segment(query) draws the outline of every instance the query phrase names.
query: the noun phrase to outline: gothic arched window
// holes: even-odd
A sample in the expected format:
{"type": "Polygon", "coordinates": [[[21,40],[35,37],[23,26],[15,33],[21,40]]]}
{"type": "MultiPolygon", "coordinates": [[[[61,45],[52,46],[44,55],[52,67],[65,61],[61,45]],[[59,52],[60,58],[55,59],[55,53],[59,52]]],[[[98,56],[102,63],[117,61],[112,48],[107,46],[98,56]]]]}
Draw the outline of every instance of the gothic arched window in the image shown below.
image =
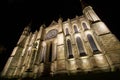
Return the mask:
{"type": "Polygon", "coordinates": [[[96,53],[100,51],[98,49],[93,38],[89,33],[87,36],[87,37],[91,47],[93,51],[93,53],[96,53]]]}
{"type": "Polygon", "coordinates": [[[68,39],[67,42],[68,54],[68,58],[73,58],[72,49],[71,41],[68,39]]]}
{"type": "Polygon", "coordinates": [[[79,52],[80,56],[86,56],[86,54],[84,50],[83,43],[82,45],[82,41],[79,36],[78,38],[77,36],[76,40],[79,52]]]}
{"type": "Polygon", "coordinates": [[[74,29],[75,33],[78,33],[78,30],[76,25],[74,25],[74,29]]]}
{"type": "Polygon", "coordinates": [[[67,27],[65,30],[66,30],[66,35],[69,35],[69,31],[67,27]]]}
{"type": "Polygon", "coordinates": [[[83,22],[82,25],[84,29],[84,30],[88,30],[88,25],[87,27],[86,23],[83,22]]]}

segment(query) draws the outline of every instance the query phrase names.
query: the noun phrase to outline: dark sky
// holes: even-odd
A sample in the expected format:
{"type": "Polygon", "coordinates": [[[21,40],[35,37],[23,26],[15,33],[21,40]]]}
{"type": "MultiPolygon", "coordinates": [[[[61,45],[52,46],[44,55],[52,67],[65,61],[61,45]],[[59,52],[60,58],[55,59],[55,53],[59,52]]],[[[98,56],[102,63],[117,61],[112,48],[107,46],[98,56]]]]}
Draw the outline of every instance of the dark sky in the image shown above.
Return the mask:
{"type": "MultiPolygon", "coordinates": [[[[68,18],[72,19],[73,18],[77,15],[79,16],[82,15],[82,11],[81,7],[80,2],[79,0],[8,0],[8,6],[6,10],[5,17],[5,22],[3,26],[1,26],[0,33],[0,46],[2,46],[3,47],[5,51],[2,51],[2,53],[0,53],[1,58],[3,59],[0,63],[5,63],[8,57],[12,51],[13,48],[15,47],[18,40],[25,26],[32,20],[32,31],[34,31],[37,29],[39,29],[39,26],[43,24],[46,24],[47,27],[52,21],[53,20],[57,21],[59,17],[62,17],[64,21],[68,18]]],[[[117,4],[119,0],[109,0],[110,1],[108,2],[104,2],[108,0],[85,0],[88,4],[92,6],[95,11],[101,19],[101,20],[105,22],[108,27],[111,31],[113,33],[117,36],[116,37],[120,39],[119,23],[120,23],[118,19],[119,19],[118,10],[119,12],[119,5],[117,5],[117,4]]],[[[0,70],[2,69],[1,67],[0,70]]]]}

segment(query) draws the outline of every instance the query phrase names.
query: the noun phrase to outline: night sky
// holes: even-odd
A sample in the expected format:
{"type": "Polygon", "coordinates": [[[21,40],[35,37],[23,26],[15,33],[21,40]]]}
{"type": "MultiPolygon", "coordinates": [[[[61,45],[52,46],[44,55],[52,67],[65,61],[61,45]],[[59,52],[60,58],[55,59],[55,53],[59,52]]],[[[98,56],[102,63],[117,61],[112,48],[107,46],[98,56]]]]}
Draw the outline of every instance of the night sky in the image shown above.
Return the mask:
{"type": "MultiPolygon", "coordinates": [[[[1,26],[0,33],[0,60],[1,58],[0,63],[1,64],[3,65],[0,67],[0,71],[1,71],[6,61],[11,53],[13,49],[16,45],[17,41],[18,41],[21,34],[25,26],[31,21],[32,21],[32,25],[31,28],[33,32],[37,29],[39,29],[40,25],[45,24],[47,27],[53,20],[57,21],[61,16],[63,19],[63,21],[65,21],[69,18],[71,19],[75,17],[76,15],[80,16],[82,15],[82,11],[81,7],[80,2],[79,0],[8,0],[8,6],[6,10],[5,17],[5,22],[3,26],[1,26]]],[[[119,5],[117,5],[117,4],[119,0],[84,0],[90,5],[91,5],[97,14],[101,19],[102,21],[106,23],[106,24],[113,34],[115,34],[118,39],[120,40],[119,22],[118,18],[119,20],[119,5]],[[108,2],[103,2],[105,1],[110,1],[108,2]],[[112,2],[115,1],[117,2],[112,2]]]]}

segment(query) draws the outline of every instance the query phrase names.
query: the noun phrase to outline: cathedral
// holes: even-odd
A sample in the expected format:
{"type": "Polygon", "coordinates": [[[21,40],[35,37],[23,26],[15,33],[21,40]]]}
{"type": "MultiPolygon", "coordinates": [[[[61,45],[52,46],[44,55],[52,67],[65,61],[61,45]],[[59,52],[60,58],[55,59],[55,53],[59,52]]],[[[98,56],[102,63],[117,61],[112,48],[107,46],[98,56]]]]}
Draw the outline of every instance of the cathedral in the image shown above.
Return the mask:
{"type": "Polygon", "coordinates": [[[83,0],[80,0],[82,8],[83,15],[79,16],[76,16],[76,17],[72,19],[68,19],[68,20],[63,22],[62,18],[59,18],[57,22],[53,20],[53,21],[49,26],[45,27],[45,25],[41,25],[40,28],[33,33],[30,30],[30,24],[24,28],[24,29],[17,43],[8,59],[4,68],[1,74],[1,76],[9,78],[24,78],[26,77],[37,78],[49,76],[53,77],[58,75],[72,75],[84,73],[93,72],[107,72],[111,71],[113,72],[116,70],[120,70],[120,42],[114,34],[110,31],[106,25],[97,15],[91,6],[86,4],[83,0]]]}

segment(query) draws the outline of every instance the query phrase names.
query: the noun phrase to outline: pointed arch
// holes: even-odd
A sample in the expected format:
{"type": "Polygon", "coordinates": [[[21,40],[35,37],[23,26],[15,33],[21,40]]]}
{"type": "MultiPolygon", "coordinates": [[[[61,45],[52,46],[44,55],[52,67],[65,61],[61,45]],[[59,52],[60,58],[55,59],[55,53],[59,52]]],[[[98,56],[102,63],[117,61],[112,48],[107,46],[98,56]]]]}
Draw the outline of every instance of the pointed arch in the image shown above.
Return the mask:
{"type": "Polygon", "coordinates": [[[74,27],[74,32],[77,33],[79,32],[77,26],[76,25],[72,26],[74,27]]]}
{"type": "Polygon", "coordinates": [[[66,31],[66,35],[69,35],[69,31],[67,27],[65,30],[66,31]]]}
{"type": "Polygon", "coordinates": [[[73,58],[72,49],[72,45],[70,40],[68,38],[67,42],[68,54],[68,58],[73,58]]]}
{"type": "Polygon", "coordinates": [[[86,56],[86,54],[83,46],[82,39],[81,41],[80,37],[77,37],[76,39],[77,45],[79,52],[80,56],[86,56]]]}
{"type": "Polygon", "coordinates": [[[86,23],[84,22],[83,21],[82,25],[84,29],[84,30],[88,30],[89,29],[86,23]]]}
{"type": "Polygon", "coordinates": [[[95,55],[98,51],[99,53],[99,50],[91,34],[87,34],[87,37],[91,47],[93,51],[94,54],[95,52],[95,55]]]}

